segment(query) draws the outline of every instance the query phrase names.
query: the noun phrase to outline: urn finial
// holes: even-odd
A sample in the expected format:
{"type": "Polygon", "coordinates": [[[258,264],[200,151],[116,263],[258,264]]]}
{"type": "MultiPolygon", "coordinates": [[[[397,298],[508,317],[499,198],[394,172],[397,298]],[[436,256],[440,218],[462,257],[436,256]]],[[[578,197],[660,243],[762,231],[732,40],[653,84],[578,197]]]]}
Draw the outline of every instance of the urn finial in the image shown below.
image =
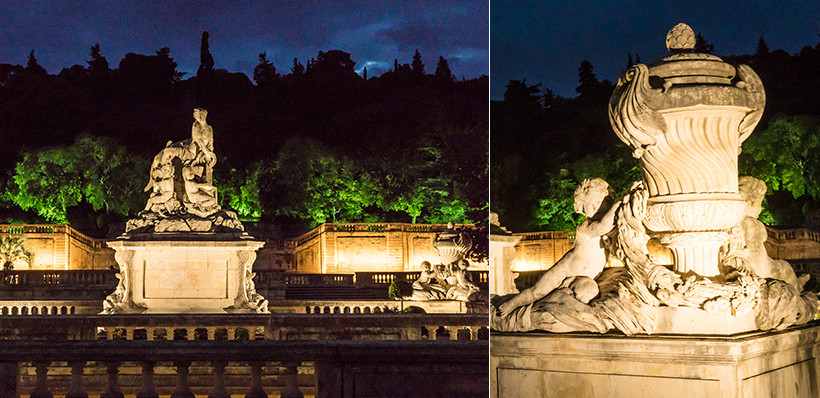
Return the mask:
{"type": "Polygon", "coordinates": [[[690,52],[695,47],[695,34],[691,27],[684,23],[677,23],[668,33],[666,37],[666,46],[669,51],[673,53],[681,53],[690,52]]]}

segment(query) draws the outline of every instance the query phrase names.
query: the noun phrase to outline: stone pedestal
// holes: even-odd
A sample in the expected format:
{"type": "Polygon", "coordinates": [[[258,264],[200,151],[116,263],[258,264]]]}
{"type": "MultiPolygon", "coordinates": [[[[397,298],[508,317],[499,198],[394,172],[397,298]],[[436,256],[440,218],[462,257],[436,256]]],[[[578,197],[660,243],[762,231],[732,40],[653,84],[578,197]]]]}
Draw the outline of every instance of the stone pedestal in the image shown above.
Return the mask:
{"type": "Polygon", "coordinates": [[[818,397],[818,364],[815,357],[820,346],[820,325],[809,325],[780,332],[753,332],[727,336],[656,335],[627,337],[619,334],[597,335],[576,333],[570,334],[530,334],[491,333],[491,398],[531,396],[552,397],[650,397],[710,397],[734,398],[741,397],[818,397]]]}
{"type": "Polygon", "coordinates": [[[521,240],[521,236],[490,234],[490,294],[495,295],[501,295],[514,293],[518,293],[514,281],[518,274],[512,271],[512,262],[516,253],[515,245],[521,240]]]}
{"type": "Polygon", "coordinates": [[[266,301],[254,291],[252,265],[256,257],[256,252],[265,243],[251,240],[152,240],[148,241],[128,240],[116,240],[107,244],[116,251],[115,257],[120,268],[120,284],[115,292],[105,300],[106,313],[215,313],[236,312],[266,312],[266,301]],[[264,311],[257,307],[264,300],[264,311]]]}

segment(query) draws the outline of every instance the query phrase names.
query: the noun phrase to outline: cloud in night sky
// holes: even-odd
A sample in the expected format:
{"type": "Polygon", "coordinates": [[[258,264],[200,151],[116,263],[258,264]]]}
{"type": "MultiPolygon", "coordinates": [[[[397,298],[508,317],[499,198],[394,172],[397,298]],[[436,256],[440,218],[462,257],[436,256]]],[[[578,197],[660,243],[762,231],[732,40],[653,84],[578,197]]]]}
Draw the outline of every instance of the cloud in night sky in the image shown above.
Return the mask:
{"type": "Polygon", "coordinates": [[[489,72],[488,46],[489,18],[487,1],[435,1],[410,0],[379,2],[363,1],[204,1],[115,2],[97,1],[62,1],[0,2],[0,63],[23,64],[32,49],[41,64],[52,74],[75,64],[86,65],[90,47],[97,42],[111,65],[115,68],[126,53],[151,54],[163,47],[169,47],[180,71],[195,75],[199,62],[200,37],[204,30],[210,33],[210,48],[216,67],[251,75],[259,53],[265,52],[280,73],[288,73],[296,57],[304,64],[319,51],[339,49],[350,53],[358,72],[367,64],[369,76],[376,76],[393,67],[393,59],[409,64],[416,47],[421,53],[429,74],[433,71],[439,56],[447,58],[455,75],[472,78],[489,72]]]}

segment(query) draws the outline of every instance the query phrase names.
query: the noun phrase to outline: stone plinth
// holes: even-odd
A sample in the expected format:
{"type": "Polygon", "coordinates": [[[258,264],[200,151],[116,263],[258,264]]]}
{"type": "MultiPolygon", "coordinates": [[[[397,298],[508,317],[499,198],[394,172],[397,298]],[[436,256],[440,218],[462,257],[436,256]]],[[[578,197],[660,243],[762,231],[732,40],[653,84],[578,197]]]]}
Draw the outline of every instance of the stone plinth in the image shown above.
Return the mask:
{"type": "Polygon", "coordinates": [[[708,312],[698,308],[686,307],[662,307],[653,307],[652,311],[655,321],[655,327],[652,334],[714,335],[734,335],[758,330],[755,320],[755,315],[753,311],[748,311],[732,314],[730,308],[708,312]]]}
{"type": "Polygon", "coordinates": [[[725,398],[748,397],[818,397],[818,366],[815,356],[820,343],[820,327],[815,324],[774,333],[755,332],[722,337],[670,335],[639,336],[575,334],[513,334],[493,332],[491,336],[491,397],[523,397],[528,396],[581,398],[586,397],[721,397],[725,398]]]}
{"type": "Polygon", "coordinates": [[[116,251],[115,257],[120,268],[120,285],[104,304],[107,313],[132,313],[137,312],[160,313],[213,313],[236,312],[260,312],[255,305],[259,303],[261,296],[252,297],[255,293],[252,269],[257,250],[263,246],[263,242],[249,240],[215,241],[201,240],[183,240],[141,241],[119,240],[107,244],[116,251]]]}

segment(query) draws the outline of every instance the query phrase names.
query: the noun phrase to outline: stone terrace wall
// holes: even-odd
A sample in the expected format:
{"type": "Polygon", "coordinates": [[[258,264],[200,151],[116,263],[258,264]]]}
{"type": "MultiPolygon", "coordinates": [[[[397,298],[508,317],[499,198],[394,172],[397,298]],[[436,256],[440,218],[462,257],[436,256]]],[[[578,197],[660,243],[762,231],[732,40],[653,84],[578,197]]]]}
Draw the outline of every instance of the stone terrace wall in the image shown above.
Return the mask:
{"type": "MultiPolygon", "coordinates": [[[[365,223],[349,224],[339,224],[325,223],[295,239],[296,245],[294,253],[297,271],[301,273],[348,273],[374,271],[389,272],[402,272],[417,271],[422,260],[436,264],[439,257],[431,243],[435,235],[446,230],[446,224],[365,223]]],[[[488,270],[488,264],[471,264],[472,270],[488,270]]],[[[460,224],[455,229],[468,229],[475,228],[473,224],[460,224]]]]}
{"type": "Polygon", "coordinates": [[[9,236],[24,237],[28,240],[27,247],[34,255],[33,264],[27,269],[38,270],[98,269],[107,269],[115,265],[114,256],[114,251],[105,247],[105,240],[91,238],[79,232],[67,225],[0,225],[0,238],[4,238],[9,236]]]}
{"type": "MultiPolygon", "coordinates": [[[[543,270],[548,269],[574,246],[575,231],[543,231],[528,233],[518,233],[512,234],[523,237],[515,247],[516,253],[513,263],[513,271],[520,272],[543,270]]],[[[768,238],[765,244],[769,256],[776,259],[795,260],[820,259],[820,232],[804,228],[786,229],[778,229],[767,226],[768,238]]],[[[662,246],[657,239],[650,239],[646,246],[657,263],[667,265],[672,264],[672,256],[670,251],[662,246]]]]}
{"type": "MultiPolygon", "coordinates": [[[[397,272],[418,271],[420,263],[425,260],[435,264],[439,257],[430,243],[435,235],[446,230],[446,224],[365,223],[351,224],[341,224],[325,223],[293,239],[276,238],[277,233],[268,234],[254,227],[249,233],[266,244],[258,252],[254,266],[255,270],[283,270],[287,272],[314,273],[397,272]]],[[[108,269],[115,265],[114,251],[106,246],[107,239],[95,239],[87,236],[66,225],[0,225],[0,238],[8,236],[22,236],[28,239],[27,248],[34,253],[34,264],[28,270],[46,270],[108,269]]],[[[487,263],[470,265],[472,270],[488,270],[487,263]]],[[[473,224],[462,224],[455,227],[468,229],[475,228],[473,224]]]]}

